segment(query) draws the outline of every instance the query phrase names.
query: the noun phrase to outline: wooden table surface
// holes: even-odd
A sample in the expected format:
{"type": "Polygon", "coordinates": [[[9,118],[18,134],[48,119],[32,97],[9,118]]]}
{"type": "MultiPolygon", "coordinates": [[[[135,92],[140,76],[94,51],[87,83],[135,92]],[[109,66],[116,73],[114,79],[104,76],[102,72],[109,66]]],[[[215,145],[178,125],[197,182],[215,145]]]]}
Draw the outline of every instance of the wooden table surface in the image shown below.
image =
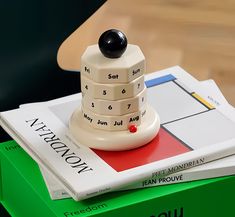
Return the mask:
{"type": "Polygon", "coordinates": [[[115,28],[122,30],[127,35],[129,43],[136,44],[140,46],[146,58],[147,66],[147,73],[166,68],[175,65],[179,65],[189,72],[199,80],[210,79],[214,79],[229,102],[235,107],[235,1],[229,0],[220,1],[218,0],[193,0],[189,1],[185,0],[124,0],[109,0],[88,20],[71,35],[62,45],[58,54],[58,61],[61,67],[67,69],[80,69],[80,57],[88,45],[95,44],[101,33],[108,29],[115,28]]]}

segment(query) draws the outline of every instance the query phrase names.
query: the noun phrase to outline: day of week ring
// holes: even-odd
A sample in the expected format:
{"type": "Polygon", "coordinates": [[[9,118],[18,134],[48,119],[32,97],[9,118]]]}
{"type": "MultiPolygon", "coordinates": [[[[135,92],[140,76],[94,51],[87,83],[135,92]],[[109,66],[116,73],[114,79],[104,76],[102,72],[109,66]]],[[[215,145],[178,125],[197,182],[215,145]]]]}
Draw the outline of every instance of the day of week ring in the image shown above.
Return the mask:
{"type": "Polygon", "coordinates": [[[145,58],[142,52],[138,46],[128,44],[126,51],[122,57],[114,60],[116,61],[109,62],[111,61],[102,55],[100,55],[100,51],[98,46],[96,45],[89,46],[84,53],[81,58],[81,75],[85,76],[95,82],[100,83],[112,84],[115,83],[128,83],[143,75],[145,71],[145,58]]]}

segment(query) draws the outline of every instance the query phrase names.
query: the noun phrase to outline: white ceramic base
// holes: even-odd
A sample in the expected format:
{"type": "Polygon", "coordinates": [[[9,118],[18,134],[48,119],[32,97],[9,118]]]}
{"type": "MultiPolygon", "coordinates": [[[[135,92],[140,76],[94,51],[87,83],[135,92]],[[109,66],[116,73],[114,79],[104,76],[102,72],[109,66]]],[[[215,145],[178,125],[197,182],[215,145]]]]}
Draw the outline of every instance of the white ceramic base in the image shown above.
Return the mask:
{"type": "Polygon", "coordinates": [[[77,142],[88,147],[97,149],[101,150],[114,151],[128,150],[142,146],[146,144],[152,140],[157,134],[160,128],[160,121],[159,117],[157,113],[153,108],[148,105],[147,107],[145,116],[142,123],[137,127],[137,131],[134,133],[129,132],[129,130],[117,131],[108,131],[97,129],[91,127],[83,121],[82,114],[80,108],[76,109],[71,117],[69,125],[70,131],[77,142]]]}

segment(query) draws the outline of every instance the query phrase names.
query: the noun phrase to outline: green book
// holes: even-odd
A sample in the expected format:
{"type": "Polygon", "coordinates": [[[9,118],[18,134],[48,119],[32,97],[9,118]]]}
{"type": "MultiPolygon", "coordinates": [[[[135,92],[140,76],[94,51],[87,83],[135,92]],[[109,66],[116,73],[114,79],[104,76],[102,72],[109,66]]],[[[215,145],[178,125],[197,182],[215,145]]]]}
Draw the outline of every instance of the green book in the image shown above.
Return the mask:
{"type": "Polygon", "coordinates": [[[235,215],[233,195],[235,194],[235,177],[231,176],[191,182],[149,188],[108,193],[100,196],[77,202],[72,199],[59,200],[55,201],[51,200],[37,164],[14,140],[0,144],[1,168],[1,177],[0,196],[2,205],[7,209],[11,216],[16,217],[57,217],[82,217],[86,216],[105,217],[186,217],[209,217],[233,216],[235,215]]]}

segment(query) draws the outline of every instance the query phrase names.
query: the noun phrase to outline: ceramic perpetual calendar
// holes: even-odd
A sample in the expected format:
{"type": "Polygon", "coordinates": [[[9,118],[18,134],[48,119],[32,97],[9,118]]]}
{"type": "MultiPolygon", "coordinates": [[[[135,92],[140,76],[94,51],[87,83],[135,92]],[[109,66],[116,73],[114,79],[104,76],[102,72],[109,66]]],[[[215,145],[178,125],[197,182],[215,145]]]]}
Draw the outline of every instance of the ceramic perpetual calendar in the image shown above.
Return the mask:
{"type": "Polygon", "coordinates": [[[118,151],[132,149],[145,145],[153,139],[158,133],[160,126],[159,118],[156,112],[151,106],[147,104],[147,89],[144,82],[145,62],[145,58],[139,47],[131,44],[127,44],[126,36],[122,32],[113,29],[105,32],[100,36],[98,45],[89,46],[81,57],[81,74],[82,106],[75,111],[71,117],[70,122],[70,130],[73,136],[79,143],[95,149],[118,151]]]}

